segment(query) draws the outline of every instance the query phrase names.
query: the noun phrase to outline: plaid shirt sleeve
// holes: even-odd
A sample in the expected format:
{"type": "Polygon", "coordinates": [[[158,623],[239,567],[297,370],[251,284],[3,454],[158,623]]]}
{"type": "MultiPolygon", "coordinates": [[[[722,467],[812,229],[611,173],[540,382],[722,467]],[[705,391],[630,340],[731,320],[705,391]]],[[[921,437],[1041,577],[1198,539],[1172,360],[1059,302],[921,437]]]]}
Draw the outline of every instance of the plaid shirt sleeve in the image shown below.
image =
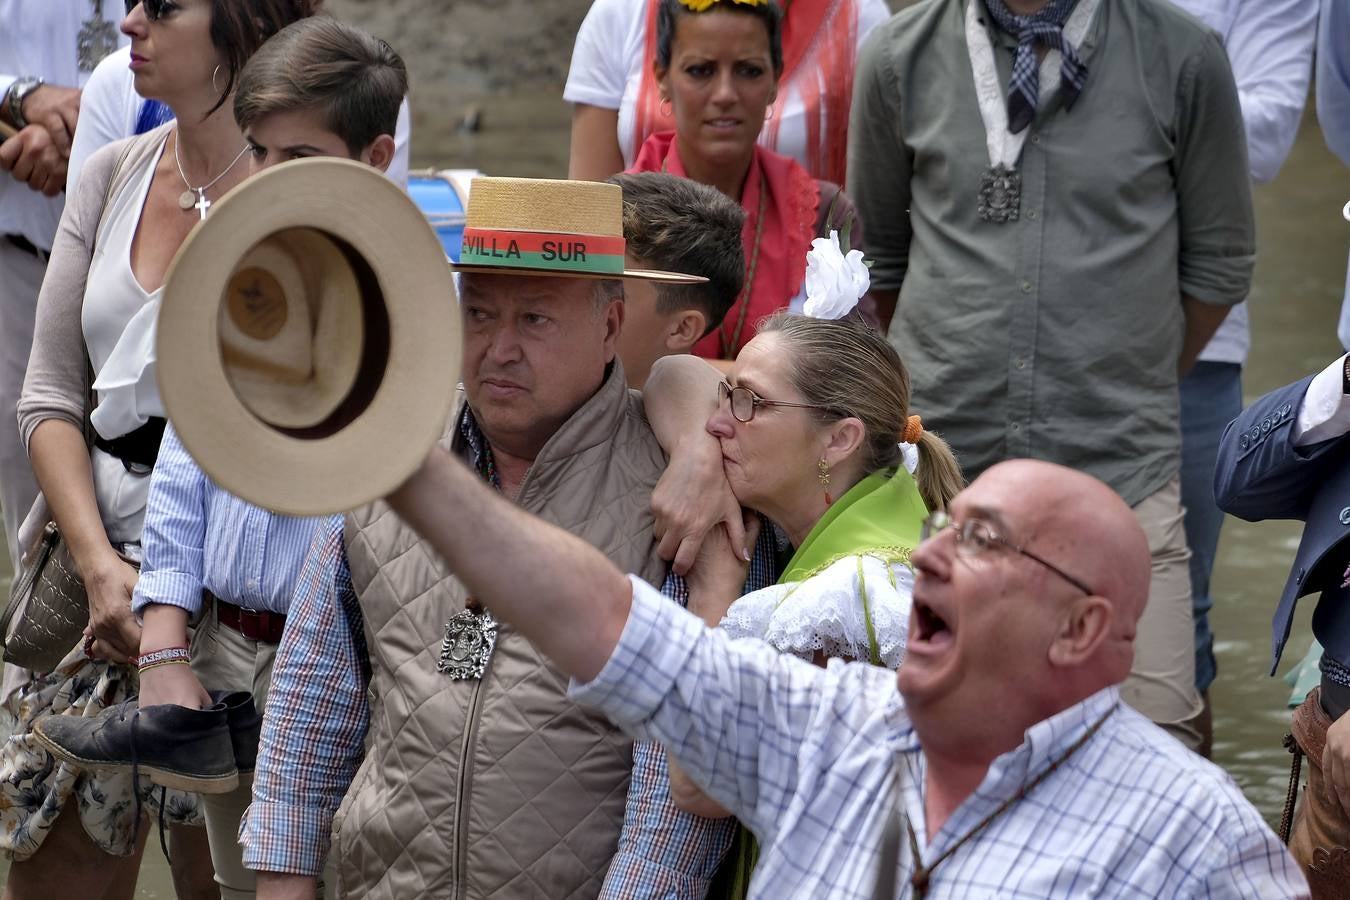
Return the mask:
{"type": "MultiPolygon", "coordinates": [[[[648,897],[678,900],[703,900],[713,877],[734,836],[736,820],[729,818],[714,820],[693,815],[677,809],[670,798],[666,753],[659,743],[639,740],[633,747],[633,769],[624,821],[617,852],[609,870],[601,897],[605,900],[648,897]]],[[[772,528],[765,526],[756,547],[744,592],[757,590],[773,582],[775,551],[772,528]]],[[[683,607],[688,603],[688,586],[682,577],[670,574],[662,585],[661,594],[683,607]]]]}
{"type": "Polygon", "coordinates": [[[274,666],[254,780],[252,805],[242,822],[239,835],[245,867],[258,871],[319,875],[329,850],[332,818],[362,761],[369,716],[366,688],[370,667],[362,620],[347,565],[340,517],[334,517],[318,528],[298,583],[274,666]]]}

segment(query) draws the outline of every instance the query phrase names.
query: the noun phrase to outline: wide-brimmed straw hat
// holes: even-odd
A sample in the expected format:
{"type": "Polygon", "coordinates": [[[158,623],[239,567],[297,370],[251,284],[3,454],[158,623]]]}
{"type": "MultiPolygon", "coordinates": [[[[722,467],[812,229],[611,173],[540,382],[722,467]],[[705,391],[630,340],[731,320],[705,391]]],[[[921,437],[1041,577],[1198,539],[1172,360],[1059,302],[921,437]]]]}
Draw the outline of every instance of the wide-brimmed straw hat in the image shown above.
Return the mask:
{"type": "Polygon", "coordinates": [[[459,264],[451,264],[456,271],[537,276],[632,279],[681,284],[706,283],[702,276],[625,267],[622,190],[615,184],[581,181],[491,177],[479,177],[472,180],[459,264]]]}
{"type": "Polygon", "coordinates": [[[168,272],[158,325],[157,361],[160,395],[183,444],[210,478],[234,495],[285,514],[310,515],[348,510],[390,493],[414,471],[443,432],[459,380],[461,347],[455,289],[441,244],[418,209],[400,189],[370,167],[346,160],[310,159],[283,164],[252,177],[221,199],[181,246],[168,272]]]}

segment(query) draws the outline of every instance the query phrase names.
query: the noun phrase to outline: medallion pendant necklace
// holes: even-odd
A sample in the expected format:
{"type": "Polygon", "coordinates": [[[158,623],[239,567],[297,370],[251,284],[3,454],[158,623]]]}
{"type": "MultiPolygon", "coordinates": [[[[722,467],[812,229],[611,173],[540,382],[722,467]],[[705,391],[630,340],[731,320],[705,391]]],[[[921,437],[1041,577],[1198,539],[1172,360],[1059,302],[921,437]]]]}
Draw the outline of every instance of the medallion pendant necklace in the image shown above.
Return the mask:
{"type": "Polygon", "coordinates": [[[249,150],[247,144],[227,167],[203,186],[193,186],[185,174],[179,150],[179,135],[175,133],[174,148],[174,157],[179,175],[186,189],[178,199],[178,205],[182,210],[187,211],[196,208],[199,213],[200,220],[205,220],[207,214],[213,203],[206,198],[206,192],[227,175],[249,150]]]}
{"type": "Polygon", "coordinates": [[[1119,708],[1118,701],[1085,730],[1083,734],[1034,778],[997,807],[929,864],[922,865],[916,834],[907,818],[905,825],[907,831],[914,868],[911,883],[913,900],[922,900],[926,896],[932,874],[937,867],[1019,801],[1025,797],[1067,761],[1089,741],[1119,708]]]}
{"type": "MultiPolygon", "coordinates": [[[[979,193],[978,212],[982,220],[998,224],[1018,220],[1020,213],[1021,175],[1017,168],[1030,126],[1015,134],[1009,131],[1007,103],[1000,82],[991,39],[980,19],[978,7],[985,0],[970,0],[966,10],[965,33],[980,115],[985,131],[989,167],[982,176],[979,193]]],[[[1075,47],[1080,46],[1100,0],[1081,0],[1063,27],[1063,37],[1075,47]]],[[[1044,102],[1060,85],[1062,56],[1058,49],[1047,50],[1039,66],[1040,102],[1044,102]]]]}
{"type": "Polygon", "coordinates": [[[118,48],[118,32],[115,24],[104,17],[102,10],[102,0],[91,0],[92,9],[90,18],[83,22],[76,38],[76,46],[78,66],[81,72],[92,72],[102,59],[118,48]]]}

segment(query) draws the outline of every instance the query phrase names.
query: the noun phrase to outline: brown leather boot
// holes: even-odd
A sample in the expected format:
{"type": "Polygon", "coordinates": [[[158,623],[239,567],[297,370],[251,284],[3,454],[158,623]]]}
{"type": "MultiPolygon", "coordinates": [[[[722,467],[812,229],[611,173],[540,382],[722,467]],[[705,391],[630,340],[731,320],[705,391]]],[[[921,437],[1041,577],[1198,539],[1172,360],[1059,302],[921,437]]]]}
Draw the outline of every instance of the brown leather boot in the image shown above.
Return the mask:
{"type": "Polygon", "coordinates": [[[1339,900],[1350,895],[1350,821],[1337,800],[1326,795],[1322,764],[1326,732],[1332,721],[1320,705],[1320,689],[1314,689],[1294,712],[1291,731],[1306,757],[1307,784],[1292,825],[1289,848],[1307,878],[1314,900],[1339,900]]]}

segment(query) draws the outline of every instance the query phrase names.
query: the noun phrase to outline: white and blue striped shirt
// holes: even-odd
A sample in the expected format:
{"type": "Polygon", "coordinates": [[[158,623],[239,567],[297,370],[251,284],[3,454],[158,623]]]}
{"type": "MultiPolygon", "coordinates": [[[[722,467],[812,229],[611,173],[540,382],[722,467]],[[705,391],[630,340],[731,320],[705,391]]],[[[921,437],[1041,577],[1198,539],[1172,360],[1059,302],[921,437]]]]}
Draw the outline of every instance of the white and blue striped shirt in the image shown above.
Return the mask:
{"type": "Polygon", "coordinates": [[[206,477],[182,445],[171,424],[166,428],[151,479],[142,540],[143,564],[133,595],[133,611],[139,616],[147,604],[164,604],[184,608],[193,618],[200,612],[203,589],[239,607],[285,614],[316,529],[326,519],[283,516],[262,509],[233,496],[206,477]]]}
{"type": "MultiPolygon", "coordinates": [[[[993,761],[983,782],[932,837],[925,834],[923,795],[925,759],[890,670],[832,660],[826,670],[775,651],[759,640],[730,640],[634,578],[632,611],[614,655],[592,683],[571,685],[572,699],[597,709],[634,736],[662,741],[692,776],[757,835],[762,848],[750,898],[873,898],[884,827],[899,793],[924,860],[930,863],[1044,770],[1120,699],[1117,687],[1106,689],[1028,729],[1024,743],[993,761]]],[[[1296,864],[1230,777],[1122,705],[1075,754],[932,871],[929,898],[1299,898],[1309,893],[1296,864]]],[[[899,883],[906,890],[914,867],[907,840],[901,840],[899,883]]]]}

